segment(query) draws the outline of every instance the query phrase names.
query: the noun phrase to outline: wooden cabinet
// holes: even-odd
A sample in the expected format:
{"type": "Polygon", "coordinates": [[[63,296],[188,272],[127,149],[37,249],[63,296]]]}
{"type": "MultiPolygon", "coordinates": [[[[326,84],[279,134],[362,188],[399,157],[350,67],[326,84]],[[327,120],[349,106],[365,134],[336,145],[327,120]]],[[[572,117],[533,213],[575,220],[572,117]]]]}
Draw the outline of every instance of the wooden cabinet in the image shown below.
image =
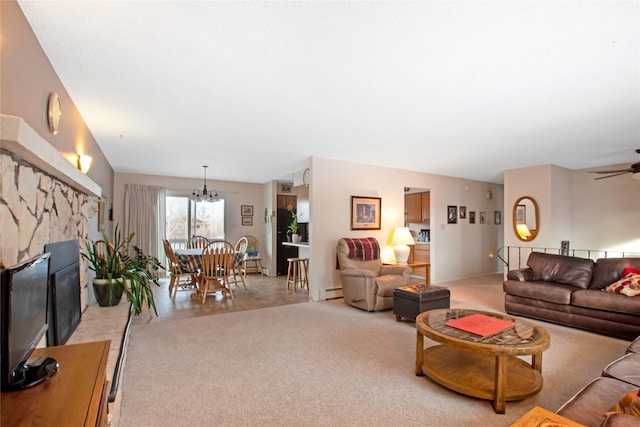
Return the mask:
{"type": "Polygon", "coordinates": [[[421,193],[414,193],[405,195],[405,224],[410,223],[416,223],[421,222],[422,210],[422,198],[421,193]]]}
{"type": "Polygon", "coordinates": [[[414,193],[405,195],[405,224],[412,223],[425,223],[430,221],[430,192],[423,192],[421,193],[414,193]]]}
{"type": "MultiPolygon", "coordinates": [[[[430,263],[430,244],[420,243],[416,243],[411,249],[410,259],[409,263],[430,263]]],[[[415,274],[426,275],[426,268],[423,267],[419,268],[415,268],[414,271],[415,274]]]]}
{"type": "Polygon", "coordinates": [[[106,377],[106,368],[110,345],[110,341],[98,341],[88,343],[39,348],[34,351],[33,357],[42,356],[55,358],[61,367],[55,374],[41,384],[19,391],[0,393],[1,410],[0,426],[108,426],[107,412],[108,384],[106,377]]]}
{"type": "Polygon", "coordinates": [[[297,208],[297,197],[293,195],[277,195],[277,209],[288,209],[288,205],[295,209],[297,208]]]}
{"type": "Polygon", "coordinates": [[[427,223],[428,223],[430,219],[430,192],[424,192],[419,194],[421,194],[421,215],[422,221],[420,222],[427,223]]]}

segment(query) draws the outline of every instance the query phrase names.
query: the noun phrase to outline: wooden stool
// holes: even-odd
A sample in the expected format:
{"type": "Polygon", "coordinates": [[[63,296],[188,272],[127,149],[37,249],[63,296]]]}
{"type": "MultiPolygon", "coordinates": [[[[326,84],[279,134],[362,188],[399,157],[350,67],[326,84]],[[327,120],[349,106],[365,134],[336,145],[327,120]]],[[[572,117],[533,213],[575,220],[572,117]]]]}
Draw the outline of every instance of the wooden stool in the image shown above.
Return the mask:
{"type": "Polygon", "coordinates": [[[308,258],[288,258],[287,291],[291,285],[294,292],[296,292],[297,286],[299,283],[301,288],[308,288],[308,258]]]}

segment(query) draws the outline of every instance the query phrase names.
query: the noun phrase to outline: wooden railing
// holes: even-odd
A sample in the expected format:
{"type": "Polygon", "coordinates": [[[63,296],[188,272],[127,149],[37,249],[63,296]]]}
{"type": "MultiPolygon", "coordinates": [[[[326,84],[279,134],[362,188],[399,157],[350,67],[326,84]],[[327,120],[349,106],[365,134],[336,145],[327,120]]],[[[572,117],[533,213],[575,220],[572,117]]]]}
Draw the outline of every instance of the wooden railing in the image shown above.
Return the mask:
{"type": "MultiPolygon", "coordinates": [[[[511,246],[506,246],[499,248],[496,252],[496,256],[504,263],[507,270],[513,270],[527,267],[526,263],[531,252],[540,252],[545,253],[560,254],[561,250],[557,248],[531,247],[511,246]]],[[[616,251],[584,249],[570,249],[567,255],[576,257],[593,259],[594,261],[600,258],[640,257],[640,252],[616,251]]]]}

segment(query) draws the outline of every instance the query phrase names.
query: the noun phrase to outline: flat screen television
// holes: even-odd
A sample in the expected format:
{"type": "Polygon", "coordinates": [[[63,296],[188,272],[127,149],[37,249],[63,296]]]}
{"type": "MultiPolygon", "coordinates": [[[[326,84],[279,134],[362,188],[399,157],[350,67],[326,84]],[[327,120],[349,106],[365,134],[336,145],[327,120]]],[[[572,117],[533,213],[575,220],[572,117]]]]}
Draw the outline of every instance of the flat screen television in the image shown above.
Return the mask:
{"type": "Polygon", "coordinates": [[[54,374],[58,369],[58,364],[54,359],[46,357],[29,358],[47,331],[48,325],[49,271],[50,253],[46,253],[1,271],[0,308],[0,370],[1,390],[6,391],[22,389],[36,385],[54,374]]]}

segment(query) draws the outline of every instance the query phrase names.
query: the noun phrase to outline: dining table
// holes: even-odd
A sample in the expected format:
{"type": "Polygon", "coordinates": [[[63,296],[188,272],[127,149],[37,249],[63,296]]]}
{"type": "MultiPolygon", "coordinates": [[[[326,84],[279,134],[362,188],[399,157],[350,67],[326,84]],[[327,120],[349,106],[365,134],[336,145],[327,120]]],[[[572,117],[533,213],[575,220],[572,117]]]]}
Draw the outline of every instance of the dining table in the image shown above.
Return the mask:
{"type": "Polygon", "coordinates": [[[177,260],[181,267],[182,271],[194,272],[198,272],[201,268],[201,257],[203,252],[203,248],[182,248],[176,249],[174,251],[177,260]]]}

